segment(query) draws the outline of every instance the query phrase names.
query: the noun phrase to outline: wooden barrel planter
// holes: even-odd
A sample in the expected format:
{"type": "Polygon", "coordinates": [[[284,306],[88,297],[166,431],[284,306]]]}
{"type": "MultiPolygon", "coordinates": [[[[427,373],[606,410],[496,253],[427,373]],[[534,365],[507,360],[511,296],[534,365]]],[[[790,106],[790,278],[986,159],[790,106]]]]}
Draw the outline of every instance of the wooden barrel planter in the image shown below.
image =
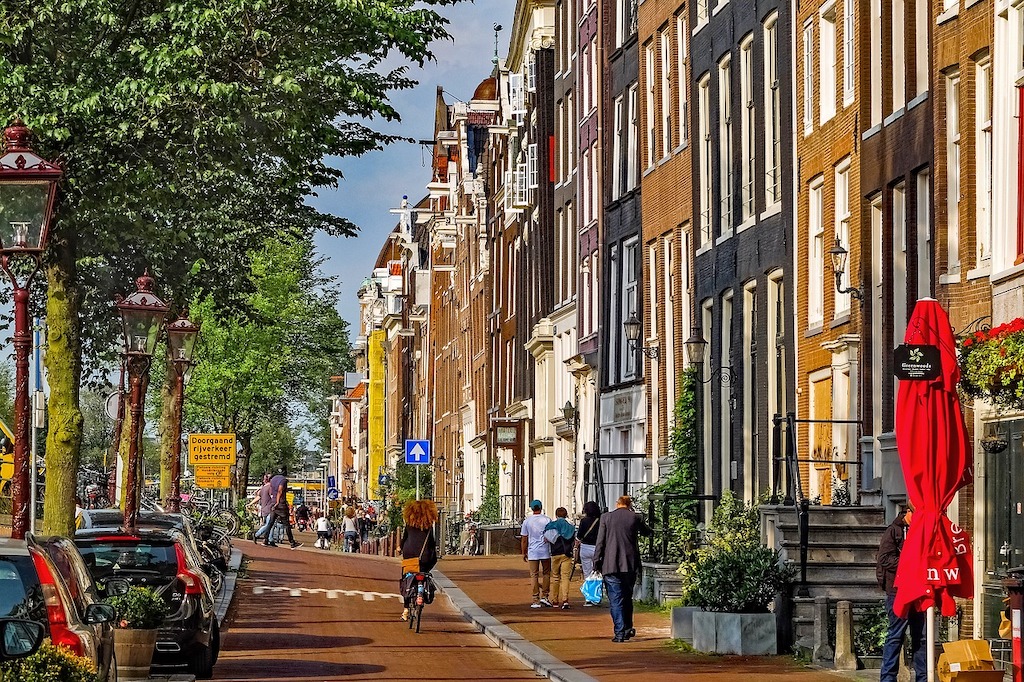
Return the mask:
{"type": "Polygon", "coordinates": [[[156,642],[158,630],[154,629],[114,629],[114,649],[119,679],[148,679],[156,642]]]}

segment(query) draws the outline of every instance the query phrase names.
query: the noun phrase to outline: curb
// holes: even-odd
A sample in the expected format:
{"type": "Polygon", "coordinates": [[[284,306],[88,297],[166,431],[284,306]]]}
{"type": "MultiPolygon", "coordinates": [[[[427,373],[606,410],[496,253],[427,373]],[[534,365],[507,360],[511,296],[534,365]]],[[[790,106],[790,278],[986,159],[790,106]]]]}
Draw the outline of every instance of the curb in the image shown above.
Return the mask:
{"type": "MultiPolygon", "coordinates": [[[[215,604],[215,612],[218,624],[222,625],[232,599],[234,593],[239,569],[243,555],[239,549],[232,547],[231,555],[228,564],[228,569],[224,576],[224,586],[215,604]]],[[[222,626],[221,633],[226,631],[222,626]]]]}
{"type": "Polygon", "coordinates": [[[468,622],[474,625],[476,629],[484,634],[497,646],[515,657],[539,674],[557,682],[598,682],[594,678],[558,659],[542,648],[526,639],[511,628],[503,624],[481,608],[439,570],[435,567],[430,573],[436,585],[468,622]]]}

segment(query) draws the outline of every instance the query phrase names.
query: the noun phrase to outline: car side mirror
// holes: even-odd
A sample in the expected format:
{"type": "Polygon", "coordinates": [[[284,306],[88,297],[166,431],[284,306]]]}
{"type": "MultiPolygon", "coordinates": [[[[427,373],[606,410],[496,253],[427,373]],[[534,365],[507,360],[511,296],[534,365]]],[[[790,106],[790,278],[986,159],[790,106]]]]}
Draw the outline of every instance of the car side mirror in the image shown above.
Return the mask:
{"type": "Polygon", "coordinates": [[[85,610],[85,622],[88,624],[98,624],[116,621],[116,611],[114,607],[109,604],[101,603],[94,603],[88,605],[85,610]]]}
{"type": "Polygon", "coordinates": [[[0,659],[7,660],[25,657],[35,653],[42,641],[45,633],[43,625],[37,622],[20,619],[0,619],[0,659]]]}

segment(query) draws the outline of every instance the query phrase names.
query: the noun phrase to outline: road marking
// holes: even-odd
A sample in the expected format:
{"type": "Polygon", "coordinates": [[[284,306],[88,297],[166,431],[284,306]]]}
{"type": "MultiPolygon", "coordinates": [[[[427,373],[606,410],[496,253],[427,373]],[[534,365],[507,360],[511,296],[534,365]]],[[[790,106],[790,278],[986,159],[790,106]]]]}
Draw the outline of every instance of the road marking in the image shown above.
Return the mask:
{"type": "Polygon", "coordinates": [[[253,586],[253,595],[261,595],[268,592],[278,593],[286,592],[293,597],[298,597],[304,594],[325,594],[328,599],[335,599],[342,595],[351,597],[360,595],[364,601],[373,601],[378,598],[383,599],[401,599],[401,595],[392,593],[384,593],[373,591],[334,589],[329,590],[321,588],[297,588],[281,586],[253,586]]]}

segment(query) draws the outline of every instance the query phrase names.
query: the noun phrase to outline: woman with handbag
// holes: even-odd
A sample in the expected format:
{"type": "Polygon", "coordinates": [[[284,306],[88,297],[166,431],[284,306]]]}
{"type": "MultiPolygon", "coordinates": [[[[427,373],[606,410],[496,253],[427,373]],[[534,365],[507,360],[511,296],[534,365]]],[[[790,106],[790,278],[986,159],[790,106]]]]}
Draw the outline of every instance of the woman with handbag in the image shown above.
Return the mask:
{"type": "MultiPolygon", "coordinates": [[[[600,506],[594,501],[587,501],[583,507],[583,514],[577,529],[577,547],[584,580],[594,571],[594,554],[601,514],[600,506]]],[[[586,600],[584,606],[596,606],[594,602],[586,600]]]]}
{"type": "MultiPolygon", "coordinates": [[[[402,562],[402,579],[400,583],[404,588],[406,583],[406,576],[417,573],[428,573],[438,561],[436,540],[434,536],[433,527],[438,517],[436,505],[432,500],[408,501],[403,508],[403,518],[405,526],[401,540],[402,562]]],[[[403,589],[402,593],[405,600],[401,620],[408,620],[410,603],[414,595],[407,590],[403,589]]]]}

